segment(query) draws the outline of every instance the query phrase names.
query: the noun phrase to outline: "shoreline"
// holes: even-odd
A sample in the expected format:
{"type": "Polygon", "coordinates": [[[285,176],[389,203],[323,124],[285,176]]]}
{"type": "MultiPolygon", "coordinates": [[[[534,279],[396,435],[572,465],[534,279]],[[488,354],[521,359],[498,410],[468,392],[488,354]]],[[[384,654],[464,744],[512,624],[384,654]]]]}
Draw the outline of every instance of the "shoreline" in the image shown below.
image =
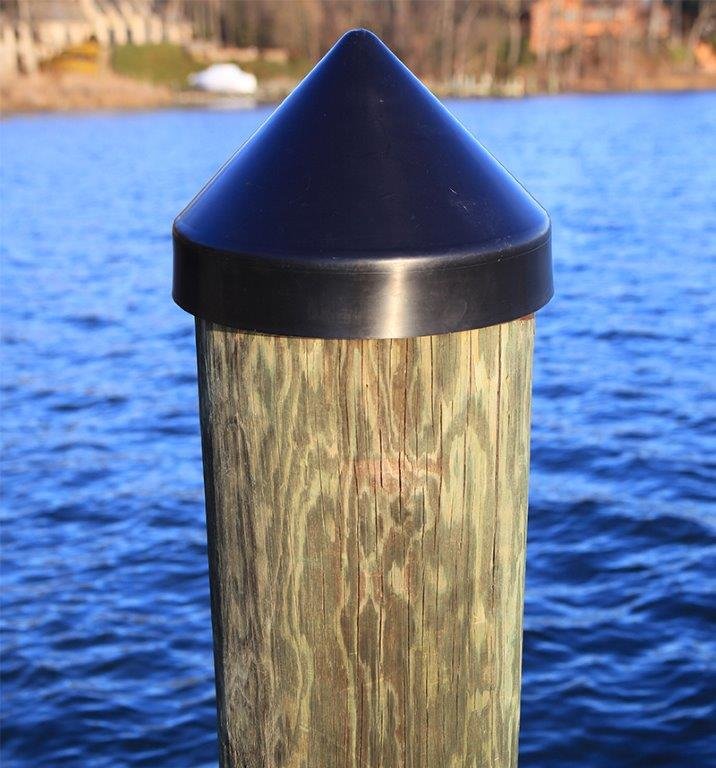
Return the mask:
{"type": "MultiPolygon", "coordinates": [[[[104,72],[96,76],[38,73],[34,75],[17,77],[0,83],[0,118],[39,114],[71,114],[146,111],[161,109],[182,109],[205,108],[226,109],[251,108],[280,103],[299,82],[282,80],[264,82],[256,96],[246,97],[223,96],[199,91],[177,90],[109,72],[104,72]]],[[[436,83],[427,84],[440,99],[460,100],[475,99],[519,99],[548,96],[647,93],[680,93],[716,91],[716,75],[702,71],[661,77],[646,78],[631,85],[588,82],[574,88],[553,91],[537,89],[526,89],[520,94],[465,92],[436,83]]]]}

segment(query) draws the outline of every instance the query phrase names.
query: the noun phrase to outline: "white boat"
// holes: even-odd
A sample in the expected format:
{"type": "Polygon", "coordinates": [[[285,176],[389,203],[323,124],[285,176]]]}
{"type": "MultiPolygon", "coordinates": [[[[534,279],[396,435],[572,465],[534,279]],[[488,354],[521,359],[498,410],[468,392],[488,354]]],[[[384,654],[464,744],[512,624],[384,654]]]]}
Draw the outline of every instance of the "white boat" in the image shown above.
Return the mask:
{"type": "Polygon", "coordinates": [[[189,75],[188,81],[191,86],[198,89],[214,93],[249,96],[255,94],[258,83],[255,75],[244,71],[237,65],[232,63],[222,63],[213,65],[202,71],[189,75]]]}

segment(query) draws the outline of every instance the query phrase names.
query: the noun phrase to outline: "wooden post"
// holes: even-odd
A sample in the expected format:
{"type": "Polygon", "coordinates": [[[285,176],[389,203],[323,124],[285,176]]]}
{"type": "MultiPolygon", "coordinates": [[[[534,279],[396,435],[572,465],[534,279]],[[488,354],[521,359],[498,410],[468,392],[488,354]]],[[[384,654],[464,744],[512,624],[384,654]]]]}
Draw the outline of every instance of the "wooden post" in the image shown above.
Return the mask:
{"type": "Polygon", "coordinates": [[[369,32],[357,31],[344,36],[267,124],[217,175],[174,222],[174,298],[196,318],[221,768],[511,768],[517,761],[534,314],[552,295],[548,215],[369,32]]]}
{"type": "Polygon", "coordinates": [[[400,340],[320,340],[248,334],[197,320],[197,340],[222,766],[515,766],[517,755],[529,441],[530,381],[534,320],[529,318],[478,330],[400,340]]]}

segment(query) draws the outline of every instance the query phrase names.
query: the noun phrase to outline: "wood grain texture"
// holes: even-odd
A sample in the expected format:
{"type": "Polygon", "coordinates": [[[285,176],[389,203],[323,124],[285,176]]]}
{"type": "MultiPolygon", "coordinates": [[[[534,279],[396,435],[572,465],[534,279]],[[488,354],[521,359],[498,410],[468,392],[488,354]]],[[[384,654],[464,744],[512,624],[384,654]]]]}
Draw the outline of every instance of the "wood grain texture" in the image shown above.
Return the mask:
{"type": "Polygon", "coordinates": [[[533,318],[479,330],[403,340],[320,340],[254,335],[196,321],[221,762],[223,768],[452,767],[507,768],[517,762],[529,442],[533,318]]]}

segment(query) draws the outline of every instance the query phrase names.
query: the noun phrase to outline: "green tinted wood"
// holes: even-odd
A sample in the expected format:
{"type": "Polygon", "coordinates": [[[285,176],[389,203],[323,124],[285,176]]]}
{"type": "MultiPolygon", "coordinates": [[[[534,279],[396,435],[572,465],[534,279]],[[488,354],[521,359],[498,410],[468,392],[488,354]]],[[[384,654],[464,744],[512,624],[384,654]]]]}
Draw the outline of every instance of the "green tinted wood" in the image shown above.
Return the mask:
{"type": "Polygon", "coordinates": [[[223,768],[335,767],[488,768],[516,766],[517,758],[528,471],[533,318],[484,329],[404,340],[318,340],[255,335],[196,321],[221,758],[223,768]]]}

